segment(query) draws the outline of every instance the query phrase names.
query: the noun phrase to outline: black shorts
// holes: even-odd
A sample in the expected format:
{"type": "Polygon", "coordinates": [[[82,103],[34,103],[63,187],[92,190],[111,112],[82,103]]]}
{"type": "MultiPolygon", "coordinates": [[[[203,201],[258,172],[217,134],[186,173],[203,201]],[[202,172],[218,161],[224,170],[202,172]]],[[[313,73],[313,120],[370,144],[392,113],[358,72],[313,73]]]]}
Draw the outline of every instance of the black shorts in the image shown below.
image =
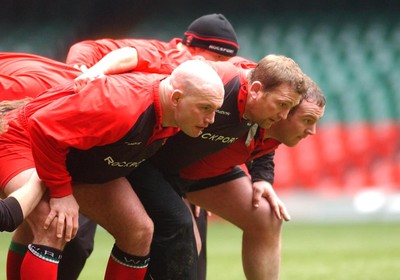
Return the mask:
{"type": "Polygon", "coordinates": [[[227,173],[217,176],[209,178],[207,178],[195,181],[192,181],[192,184],[190,184],[187,190],[187,192],[191,192],[209,188],[235,179],[243,177],[248,175],[238,166],[235,166],[231,172],[227,173]]]}

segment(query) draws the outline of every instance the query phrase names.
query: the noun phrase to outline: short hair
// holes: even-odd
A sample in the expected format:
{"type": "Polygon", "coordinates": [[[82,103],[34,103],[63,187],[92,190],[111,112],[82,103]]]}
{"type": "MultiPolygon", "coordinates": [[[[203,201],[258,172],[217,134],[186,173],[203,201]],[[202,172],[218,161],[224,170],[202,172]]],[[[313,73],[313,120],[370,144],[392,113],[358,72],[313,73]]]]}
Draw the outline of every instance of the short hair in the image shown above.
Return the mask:
{"type": "Polygon", "coordinates": [[[307,80],[307,89],[306,93],[302,95],[299,105],[296,106],[291,109],[289,113],[291,115],[295,113],[299,106],[304,100],[306,101],[314,104],[321,108],[323,108],[326,104],[326,99],[320,87],[310,78],[306,76],[307,80]]]}
{"type": "Polygon", "coordinates": [[[298,64],[292,59],[288,57],[281,55],[276,55],[272,54],[266,56],[258,62],[255,68],[251,70],[250,77],[250,82],[259,81],[265,91],[273,89],[283,84],[288,83],[298,94],[303,95],[307,91],[306,79],[305,75],[302,71],[298,64]]]}

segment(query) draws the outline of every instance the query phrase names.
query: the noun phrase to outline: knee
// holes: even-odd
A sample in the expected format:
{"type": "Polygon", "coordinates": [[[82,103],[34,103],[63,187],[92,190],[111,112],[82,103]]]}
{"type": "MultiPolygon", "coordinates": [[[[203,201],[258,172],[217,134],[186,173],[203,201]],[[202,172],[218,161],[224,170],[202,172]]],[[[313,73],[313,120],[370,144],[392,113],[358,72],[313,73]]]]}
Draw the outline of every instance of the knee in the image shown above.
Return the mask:
{"type": "Polygon", "coordinates": [[[147,242],[151,243],[151,240],[153,235],[154,229],[154,225],[152,220],[148,217],[146,217],[142,222],[137,234],[140,236],[138,238],[141,240],[147,240],[147,242]]]}
{"type": "Polygon", "coordinates": [[[247,225],[245,229],[248,232],[253,232],[257,234],[260,234],[264,236],[268,235],[269,236],[279,236],[281,232],[282,226],[282,220],[278,219],[269,206],[263,207],[262,208],[260,204],[260,208],[255,211],[255,215],[251,215],[248,220],[247,225]]]}
{"type": "Polygon", "coordinates": [[[152,220],[148,217],[143,217],[140,221],[133,224],[130,230],[125,231],[128,235],[122,238],[126,238],[126,240],[130,240],[131,243],[135,243],[135,244],[139,242],[143,244],[147,244],[150,246],[151,243],[154,230],[154,226],[152,220]]]}
{"type": "Polygon", "coordinates": [[[190,211],[185,211],[185,212],[181,214],[176,222],[176,224],[180,229],[185,230],[189,230],[193,228],[193,219],[192,215],[190,211]]]}
{"type": "Polygon", "coordinates": [[[28,217],[27,221],[32,231],[33,235],[33,243],[41,244],[52,247],[62,250],[66,243],[63,238],[57,238],[56,234],[57,226],[57,219],[54,219],[50,225],[49,228],[45,229],[44,228],[45,221],[50,211],[49,205],[47,201],[42,199],[37,206],[28,217]]]}
{"type": "Polygon", "coordinates": [[[183,208],[184,211],[177,211],[171,214],[163,219],[155,219],[155,236],[166,238],[180,234],[184,234],[188,232],[193,232],[193,221],[191,213],[189,212],[187,208],[183,208]]]}
{"type": "Polygon", "coordinates": [[[46,219],[50,211],[50,208],[48,202],[41,200],[37,206],[31,213],[27,218],[27,221],[34,235],[43,230],[43,227],[46,219]]]}

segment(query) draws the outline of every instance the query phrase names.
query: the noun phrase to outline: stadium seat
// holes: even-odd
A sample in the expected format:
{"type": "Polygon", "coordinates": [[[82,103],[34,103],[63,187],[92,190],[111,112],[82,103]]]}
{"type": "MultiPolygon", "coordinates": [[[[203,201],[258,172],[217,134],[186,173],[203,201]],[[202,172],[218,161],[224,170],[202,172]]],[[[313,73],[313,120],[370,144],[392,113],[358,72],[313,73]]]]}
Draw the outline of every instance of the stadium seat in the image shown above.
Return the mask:
{"type": "Polygon", "coordinates": [[[378,187],[388,189],[394,189],[397,184],[396,179],[396,170],[394,162],[389,158],[382,158],[378,160],[375,160],[372,166],[371,171],[371,181],[372,185],[378,187]]]}
{"type": "Polygon", "coordinates": [[[282,192],[287,192],[292,190],[296,188],[297,186],[296,178],[297,174],[294,167],[293,162],[293,158],[291,148],[286,146],[282,145],[276,150],[274,159],[275,165],[275,174],[274,187],[277,191],[282,192]]]}
{"type": "Polygon", "coordinates": [[[328,124],[322,125],[318,128],[317,133],[314,137],[318,143],[318,148],[321,154],[320,170],[321,170],[323,179],[329,178],[329,180],[335,182],[339,188],[343,185],[343,176],[345,171],[349,165],[348,156],[349,154],[347,150],[346,141],[346,132],[344,124],[340,123],[336,123],[334,124],[328,124]]]}
{"type": "Polygon", "coordinates": [[[347,124],[346,128],[346,132],[347,136],[346,139],[346,145],[348,148],[348,154],[347,156],[349,161],[358,168],[364,168],[368,167],[371,163],[373,159],[373,151],[376,147],[375,142],[375,136],[372,129],[372,124],[367,122],[362,122],[358,123],[351,123],[347,124]]]}
{"type": "Polygon", "coordinates": [[[387,158],[393,158],[400,150],[400,125],[395,121],[384,121],[386,122],[375,123],[373,127],[373,133],[375,137],[376,141],[376,145],[374,151],[378,157],[387,158]]]}
{"type": "Polygon", "coordinates": [[[344,177],[343,192],[349,194],[353,194],[357,192],[362,189],[369,188],[373,185],[372,178],[371,180],[370,174],[370,170],[366,167],[357,167],[353,166],[353,167],[347,169],[344,174],[344,177]]]}
{"type": "Polygon", "coordinates": [[[313,136],[310,136],[292,148],[293,158],[294,167],[298,184],[306,189],[313,189],[318,183],[319,179],[321,175],[321,168],[323,164],[321,155],[317,145],[318,145],[317,139],[313,136]]]}

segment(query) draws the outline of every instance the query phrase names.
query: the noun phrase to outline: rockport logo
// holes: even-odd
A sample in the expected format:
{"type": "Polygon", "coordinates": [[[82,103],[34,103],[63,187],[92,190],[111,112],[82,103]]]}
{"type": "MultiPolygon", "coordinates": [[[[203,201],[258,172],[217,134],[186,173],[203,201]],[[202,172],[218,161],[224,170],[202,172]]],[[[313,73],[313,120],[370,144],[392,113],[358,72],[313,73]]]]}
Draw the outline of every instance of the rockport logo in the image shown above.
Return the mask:
{"type": "Polygon", "coordinates": [[[140,145],[143,143],[141,142],[125,142],[126,145],[134,146],[135,145],[140,145]]]}
{"type": "Polygon", "coordinates": [[[208,48],[213,50],[217,50],[225,53],[230,53],[231,55],[234,51],[234,50],[218,46],[214,45],[209,45],[209,47],[208,48]]]}
{"type": "Polygon", "coordinates": [[[204,139],[212,141],[219,141],[223,143],[232,143],[238,139],[237,137],[227,137],[225,136],[208,133],[204,133],[200,136],[203,140],[204,139]]]}
{"type": "Polygon", "coordinates": [[[103,160],[109,165],[109,166],[123,168],[135,168],[139,166],[145,159],[143,159],[137,162],[133,162],[121,161],[123,162],[114,161],[114,159],[110,156],[109,156],[103,160]]]}
{"type": "Polygon", "coordinates": [[[224,111],[220,110],[216,110],[216,112],[217,114],[226,115],[228,116],[231,115],[231,112],[224,111]]]}

